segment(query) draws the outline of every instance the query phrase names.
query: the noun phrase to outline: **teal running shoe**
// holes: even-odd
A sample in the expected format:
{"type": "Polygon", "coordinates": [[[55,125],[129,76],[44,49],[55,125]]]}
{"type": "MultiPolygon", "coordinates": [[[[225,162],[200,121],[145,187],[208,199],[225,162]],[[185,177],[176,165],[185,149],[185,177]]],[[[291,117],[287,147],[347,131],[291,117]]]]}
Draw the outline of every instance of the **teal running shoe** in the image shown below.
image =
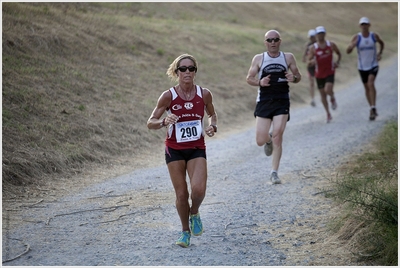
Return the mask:
{"type": "Polygon", "coordinates": [[[176,241],[176,244],[180,246],[185,248],[189,246],[190,244],[190,240],[191,236],[190,231],[183,231],[181,234],[180,238],[176,241]]]}
{"type": "Polygon", "coordinates": [[[194,214],[190,215],[190,225],[191,233],[195,236],[200,236],[203,232],[203,227],[202,222],[200,218],[200,213],[196,213],[198,214],[194,214]]]}

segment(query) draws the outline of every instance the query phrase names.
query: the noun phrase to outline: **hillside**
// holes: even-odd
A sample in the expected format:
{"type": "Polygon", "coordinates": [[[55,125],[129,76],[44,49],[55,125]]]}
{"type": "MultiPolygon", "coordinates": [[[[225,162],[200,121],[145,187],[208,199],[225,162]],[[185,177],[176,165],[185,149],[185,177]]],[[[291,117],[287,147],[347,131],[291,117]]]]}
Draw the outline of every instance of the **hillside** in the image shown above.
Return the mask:
{"type": "Polygon", "coordinates": [[[247,85],[245,79],[252,57],[264,50],[263,37],[266,30],[274,28],[280,31],[282,36],[282,50],[295,53],[304,81],[291,87],[292,105],[308,104],[308,86],[305,67],[301,60],[308,29],[324,24],[327,30],[327,38],[335,41],[344,55],[336,77],[337,87],[358,75],[356,68],[356,52],[346,56],[345,49],[352,35],[358,31],[358,21],[361,16],[368,16],[372,22],[372,30],[379,32],[386,45],[383,57],[387,58],[396,53],[398,46],[398,3],[168,3],[2,3],[3,56],[2,65],[2,101],[3,195],[19,191],[20,186],[33,184],[39,185],[45,181],[78,174],[84,170],[125,166],[131,169],[141,166],[142,155],[151,156],[154,150],[158,151],[166,133],[160,131],[147,130],[146,122],[161,92],[171,85],[165,73],[171,61],[179,55],[186,52],[195,56],[199,62],[199,70],[196,81],[213,92],[215,104],[218,113],[220,133],[240,130],[242,126],[253,122],[253,110],[255,103],[256,89],[247,85]]]}

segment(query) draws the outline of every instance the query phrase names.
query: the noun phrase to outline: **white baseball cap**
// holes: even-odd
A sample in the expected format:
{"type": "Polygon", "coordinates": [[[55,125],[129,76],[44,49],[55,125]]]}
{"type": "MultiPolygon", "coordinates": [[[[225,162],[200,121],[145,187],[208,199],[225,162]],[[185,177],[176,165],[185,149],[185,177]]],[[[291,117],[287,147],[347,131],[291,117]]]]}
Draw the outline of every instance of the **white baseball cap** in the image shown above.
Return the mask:
{"type": "Polygon", "coordinates": [[[322,33],[326,33],[326,31],[324,27],[322,26],[318,26],[317,28],[316,26],[315,32],[316,30],[316,34],[322,33]]]}
{"type": "Polygon", "coordinates": [[[308,32],[308,37],[315,36],[316,35],[316,31],[314,29],[310,29],[308,32]]]}
{"type": "Polygon", "coordinates": [[[370,22],[368,18],[366,17],[362,17],[359,22],[359,24],[364,24],[362,23],[369,24],[370,24],[370,22]]]}

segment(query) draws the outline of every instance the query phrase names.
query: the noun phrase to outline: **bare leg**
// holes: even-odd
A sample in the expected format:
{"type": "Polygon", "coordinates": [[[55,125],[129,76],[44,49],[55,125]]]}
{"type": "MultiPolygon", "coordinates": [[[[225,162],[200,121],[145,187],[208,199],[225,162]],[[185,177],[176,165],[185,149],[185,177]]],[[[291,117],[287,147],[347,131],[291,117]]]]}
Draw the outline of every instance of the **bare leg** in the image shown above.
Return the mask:
{"type": "Polygon", "coordinates": [[[271,140],[269,134],[270,129],[272,120],[267,118],[256,117],[256,142],[258,146],[263,146],[263,145],[271,140]]]}
{"type": "Polygon", "coordinates": [[[272,162],[272,170],[274,170],[278,171],[279,166],[281,157],[282,155],[282,149],[283,135],[286,125],[288,118],[288,114],[284,115],[278,115],[273,117],[273,122],[272,120],[273,126],[272,139],[273,143],[272,162]]]}
{"type": "Polygon", "coordinates": [[[327,95],[324,88],[320,89],[319,90],[321,98],[321,101],[328,116],[329,115],[330,115],[328,103],[327,99],[327,95]]]}
{"type": "Polygon", "coordinates": [[[315,81],[314,83],[315,77],[310,75],[309,76],[309,88],[310,94],[312,101],[312,106],[315,106],[314,98],[315,96],[314,92],[315,90],[315,81]]]}
{"type": "Polygon", "coordinates": [[[188,161],[187,166],[188,174],[190,179],[191,191],[191,195],[192,205],[190,209],[190,214],[197,214],[200,206],[204,199],[206,191],[207,177],[207,164],[206,159],[202,157],[199,157],[188,161]]]}
{"type": "Polygon", "coordinates": [[[333,83],[329,82],[328,81],[325,85],[325,93],[331,97],[331,100],[335,98],[334,96],[333,87],[333,83]]]}
{"type": "Polygon", "coordinates": [[[365,91],[366,89],[366,94],[367,100],[370,106],[376,106],[376,95],[375,80],[375,76],[373,75],[369,75],[368,80],[369,81],[365,84],[364,85],[365,91]]]}
{"type": "Polygon", "coordinates": [[[186,181],[186,164],[184,160],[174,161],[167,164],[173,186],[175,190],[176,198],[176,207],[181,221],[182,227],[182,231],[190,231],[189,224],[189,213],[190,209],[189,202],[189,194],[186,181]]]}

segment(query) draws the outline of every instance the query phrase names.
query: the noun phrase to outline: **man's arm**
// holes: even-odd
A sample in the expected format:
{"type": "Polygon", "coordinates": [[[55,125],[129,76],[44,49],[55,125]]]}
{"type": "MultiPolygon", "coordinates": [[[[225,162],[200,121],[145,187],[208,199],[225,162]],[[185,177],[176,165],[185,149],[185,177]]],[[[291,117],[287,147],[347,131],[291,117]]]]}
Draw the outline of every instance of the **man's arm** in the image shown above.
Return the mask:
{"type": "Polygon", "coordinates": [[[262,59],[262,54],[258,54],[254,56],[246,78],[247,83],[252,86],[260,86],[260,81],[258,77],[257,76],[259,71],[260,65],[260,63],[262,59]]]}
{"type": "Polygon", "coordinates": [[[303,62],[305,63],[307,60],[307,55],[309,48],[308,50],[309,47],[308,42],[305,46],[305,49],[303,54],[302,61],[303,62]]]}
{"type": "Polygon", "coordinates": [[[357,34],[353,36],[350,43],[347,48],[346,51],[347,54],[350,54],[356,45],[357,43],[358,36],[357,34]]]}
{"type": "Polygon", "coordinates": [[[384,42],[377,33],[374,33],[375,37],[375,40],[379,43],[380,47],[380,49],[377,56],[379,61],[381,58],[382,53],[384,48],[384,42]]]}
{"type": "Polygon", "coordinates": [[[285,53],[286,60],[288,64],[288,67],[291,72],[291,75],[290,73],[286,73],[286,77],[289,83],[290,82],[297,83],[301,81],[301,75],[297,66],[297,63],[295,57],[292,53],[285,53]]]}
{"type": "Polygon", "coordinates": [[[335,63],[336,67],[335,65],[335,68],[339,67],[340,62],[341,58],[341,53],[337,46],[334,42],[331,42],[332,47],[333,51],[337,54],[338,57],[336,62],[335,63]]]}
{"type": "Polygon", "coordinates": [[[308,63],[310,63],[314,62],[315,50],[315,49],[314,45],[310,45],[310,47],[308,55],[308,63]]]}

